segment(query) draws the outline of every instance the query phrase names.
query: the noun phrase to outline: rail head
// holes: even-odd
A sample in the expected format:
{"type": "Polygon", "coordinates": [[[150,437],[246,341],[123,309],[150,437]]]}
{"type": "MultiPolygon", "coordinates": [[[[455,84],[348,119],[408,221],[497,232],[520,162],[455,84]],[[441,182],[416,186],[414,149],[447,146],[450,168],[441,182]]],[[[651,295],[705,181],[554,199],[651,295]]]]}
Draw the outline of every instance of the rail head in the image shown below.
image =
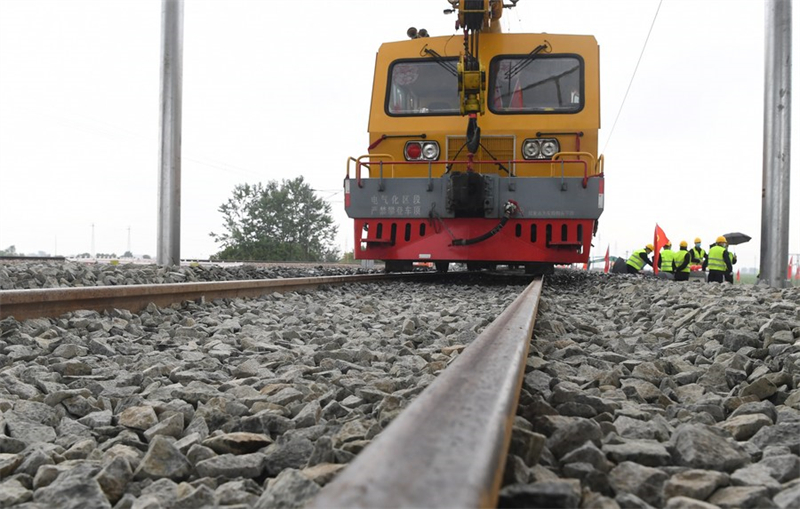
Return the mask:
{"type": "Polygon", "coordinates": [[[537,277],[493,323],[489,325],[433,383],[424,391],[335,479],[323,488],[307,507],[314,508],[347,507],[356,508],[404,507],[495,507],[501,485],[503,468],[508,450],[543,280],[537,277]]]}
{"type": "Polygon", "coordinates": [[[312,289],[318,286],[408,278],[415,279],[437,276],[431,273],[400,274],[366,274],[259,280],[248,280],[137,285],[104,286],[0,291],[0,320],[12,316],[19,321],[32,318],[57,317],[67,312],[86,309],[100,311],[116,308],[139,312],[152,302],[159,306],[167,306],[185,301],[208,300],[223,298],[256,297],[270,293],[312,289]]]}

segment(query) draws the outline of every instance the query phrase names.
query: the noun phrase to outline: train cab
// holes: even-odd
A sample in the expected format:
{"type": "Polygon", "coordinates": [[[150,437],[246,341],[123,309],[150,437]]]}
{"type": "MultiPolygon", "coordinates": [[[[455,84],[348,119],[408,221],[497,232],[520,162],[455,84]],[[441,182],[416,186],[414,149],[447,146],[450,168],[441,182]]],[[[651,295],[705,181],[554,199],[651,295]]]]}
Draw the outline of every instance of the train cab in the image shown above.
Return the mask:
{"type": "Polygon", "coordinates": [[[366,154],[349,159],[345,184],[345,209],[355,223],[355,258],[385,260],[389,270],[404,270],[417,261],[432,261],[442,270],[451,262],[464,262],[474,267],[507,263],[532,268],[587,261],[594,232],[604,205],[603,158],[596,153],[600,123],[598,42],[591,36],[542,34],[481,33],[468,52],[467,36],[421,37],[383,44],[377,53],[369,122],[369,147],[366,154]],[[476,70],[471,74],[463,72],[466,66],[476,70]]]}

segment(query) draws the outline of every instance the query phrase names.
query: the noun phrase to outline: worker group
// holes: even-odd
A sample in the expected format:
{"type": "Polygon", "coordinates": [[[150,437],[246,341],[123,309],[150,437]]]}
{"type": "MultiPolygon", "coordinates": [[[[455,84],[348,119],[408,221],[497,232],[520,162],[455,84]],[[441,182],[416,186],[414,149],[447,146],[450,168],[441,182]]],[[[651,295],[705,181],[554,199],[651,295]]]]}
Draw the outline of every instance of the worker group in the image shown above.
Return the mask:
{"type": "MultiPolygon", "coordinates": [[[[678,281],[688,281],[692,271],[708,271],[707,281],[721,283],[726,281],[733,284],[733,265],[737,263],[736,255],[728,252],[728,242],[724,236],[719,236],[707,252],[701,247],[701,238],[695,238],[694,246],[689,250],[687,241],[681,241],[678,250],[673,251],[669,241],[663,247],[659,254],[657,264],[658,270],[668,278],[678,281]]],[[[621,258],[615,264],[613,272],[635,274],[640,273],[645,265],[654,266],[653,260],[650,255],[655,249],[653,244],[647,244],[644,248],[634,251],[627,259],[621,258]],[[624,268],[621,261],[624,260],[624,268]]]]}

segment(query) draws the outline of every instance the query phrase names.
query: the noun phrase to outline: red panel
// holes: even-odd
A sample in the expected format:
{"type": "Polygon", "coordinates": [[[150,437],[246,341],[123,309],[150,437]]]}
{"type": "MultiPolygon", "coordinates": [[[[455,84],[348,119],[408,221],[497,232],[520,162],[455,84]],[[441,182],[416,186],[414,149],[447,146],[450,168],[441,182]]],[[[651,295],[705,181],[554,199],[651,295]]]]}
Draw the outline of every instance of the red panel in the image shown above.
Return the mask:
{"type": "Polygon", "coordinates": [[[516,262],[583,263],[588,261],[594,221],[590,219],[512,219],[495,235],[486,240],[466,246],[452,246],[453,239],[469,239],[481,236],[496,227],[500,221],[496,219],[446,219],[442,221],[397,218],[399,219],[355,219],[355,238],[360,240],[355,245],[355,258],[360,259],[424,261],[428,260],[516,262]],[[535,227],[535,236],[531,231],[535,227]]]}

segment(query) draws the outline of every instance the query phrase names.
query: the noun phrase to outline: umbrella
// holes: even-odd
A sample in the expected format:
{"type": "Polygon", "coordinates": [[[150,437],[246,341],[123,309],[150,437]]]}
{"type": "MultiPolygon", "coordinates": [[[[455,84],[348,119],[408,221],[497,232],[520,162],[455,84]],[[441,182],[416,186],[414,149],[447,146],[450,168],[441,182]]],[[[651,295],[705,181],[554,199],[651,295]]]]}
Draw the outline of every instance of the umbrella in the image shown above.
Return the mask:
{"type": "Polygon", "coordinates": [[[751,240],[751,237],[742,233],[738,232],[734,232],[725,234],[723,234],[729,245],[736,245],[745,243],[751,240]]]}

